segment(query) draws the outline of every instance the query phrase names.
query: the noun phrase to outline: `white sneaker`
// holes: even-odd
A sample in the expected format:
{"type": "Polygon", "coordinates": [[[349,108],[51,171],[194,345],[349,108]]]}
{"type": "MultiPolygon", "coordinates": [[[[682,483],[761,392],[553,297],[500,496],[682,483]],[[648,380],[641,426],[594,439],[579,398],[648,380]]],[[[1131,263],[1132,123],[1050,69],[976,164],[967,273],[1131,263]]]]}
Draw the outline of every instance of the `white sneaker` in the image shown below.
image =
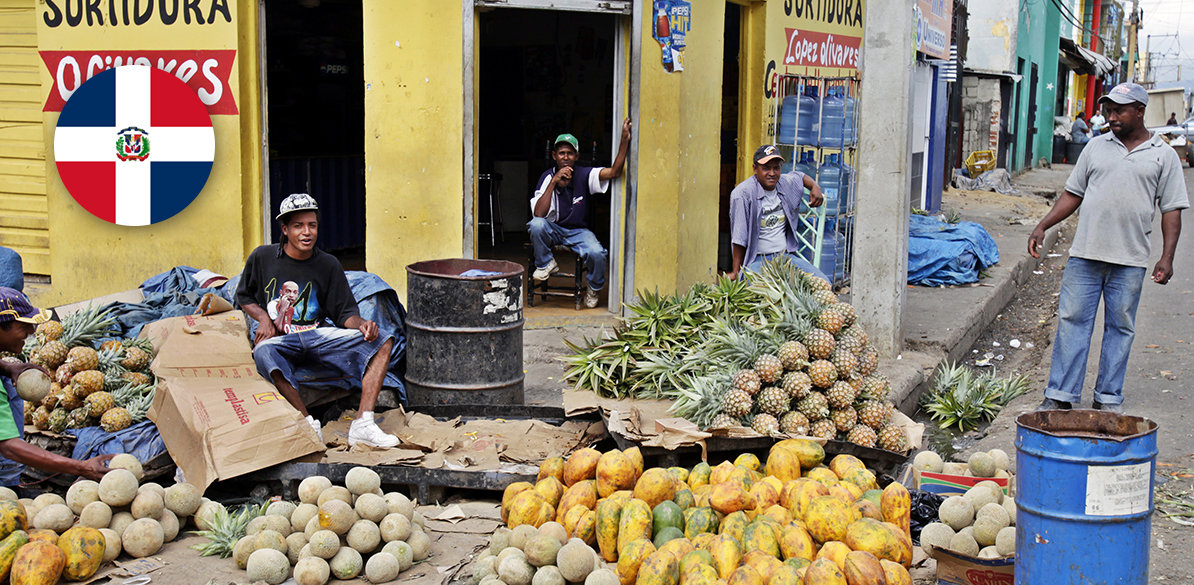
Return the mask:
{"type": "Polygon", "coordinates": [[[401,442],[396,436],[386,433],[372,420],[357,419],[352,421],[348,435],[348,442],[350,447],[354,446],[358,443],[363,443],[370,446],[387,448],[397,446],[401,442]]]}
{"type": "Polygon", "coordinates": [[[592,309],[597,307],[599,303],[598,291],[588,288],[584,295],[583,301],[586,308],[592,309]]]}
{"type": "Polygon", "coordinates": [[[323,438],[321,428],[321,424],[319,420],[310,415],[309,414],[306,418],[307,421],[311,426],[321,441],[323,441],[323,438]]]}
{"type": "Polygon", "coordinates": [[[533,273],[533,280],[536,282],[542,282],[547,280],[550,276],[558,271],[558,264],[553,257],[547,266],[541,267],[537,267],[533,273]]]}

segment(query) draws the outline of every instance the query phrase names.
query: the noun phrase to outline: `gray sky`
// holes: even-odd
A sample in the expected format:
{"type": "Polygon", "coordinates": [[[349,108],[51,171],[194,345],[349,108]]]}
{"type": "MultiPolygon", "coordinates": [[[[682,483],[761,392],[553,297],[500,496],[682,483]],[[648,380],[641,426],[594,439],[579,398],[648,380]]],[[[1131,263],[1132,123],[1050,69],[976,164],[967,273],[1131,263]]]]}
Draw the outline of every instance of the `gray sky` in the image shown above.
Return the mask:
{"type": "Polygon", "coordinates": [[[1194,79],[1194,2],[1187,0],[1137,0],[1143,12],[1142,29],[1139,36],[1141,53],[1149,43],[1148,35],[1152,35],[1151,43],[1148,47],[1154,54],[1154,67],[1157,82],[1177,80],[1180,64],[1181,80],[1188,82],[1194,79]]]}

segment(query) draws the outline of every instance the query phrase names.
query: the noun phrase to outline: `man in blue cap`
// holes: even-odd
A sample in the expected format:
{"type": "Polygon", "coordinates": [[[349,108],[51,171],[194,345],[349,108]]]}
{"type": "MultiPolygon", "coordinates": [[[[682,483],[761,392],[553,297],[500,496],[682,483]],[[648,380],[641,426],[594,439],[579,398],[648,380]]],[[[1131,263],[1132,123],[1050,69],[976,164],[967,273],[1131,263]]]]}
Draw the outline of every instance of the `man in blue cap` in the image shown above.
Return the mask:
{"type": "Polygon", "coordinates": [[[1028,253],[1037,258],[1047,230],[1082,207],[1061,286],[1059,301],[1059,322],[1052,355],[1050,375],[1040,409],[1070,409],[1080,402],[1094,324],[1100,298],[1104,305],[1105,324],[1092,408],[1122,413],[1123,384],[1134,331],[1135,317],[1150,255],[1150,233],[1155,211],[1160,209],[1163,249],[1152,271],[1152,281],[1164,286],[1173,275],[1173,261],[1181,227],[1181,211],[1190,206],[1177,153],[1157,136],[1146,129],[1143,119],[1149,96],[1139,84],[1125,83],[1116,86],[1099,100],[1111,131],[1093,138],[1085,146],[1054,208],[1037,224],[1028,241],[1028,253]]]}
{"type": "Polygon", "coordinates": [[[578,158],[578,141],[572,134],[560,134],[553,143],[552,155],[556,166],[543,172],[536,183],[536,188],[530,202],[533,216],[527,225],[534,250],[536,268],[532,274],[533,283],[541,283],[559,269],[551,250],[554,245],[565,245],[580,256],[585,267],[588,287],[584,296],[584,303],[587,308],[596,308],[599,302],[598,293],[604,286],[607,266],[606,251],[588,225],[590,195],[607,192],[610,179],[621,177],[629,144],[632,124],[627,118],[623,123],[620,145],[613,164],[606,168],[599,168],[575,166],[578,158]]]}
{"type": "MultiPolygon", "coordinates": [[[[98,481],[108,470],[107,462],[113,455],[104,455],[85,460],[74,460],[47,451],[23,441],[24,421],[24,403],[17,394],[14,381],[26,370],[43,368],[33,364],[6,359],[0,361],[0,376],[5,392],[0,394],[0,457],[0,485],[13,490],[19,494],[20,476],[26,465],[45,471],[72,474],[98,481]]],[[[49,320],[49,312],[33,307],[24,294],[12,288],[0,287],[0,350],[20,354],[24,348],[25,339],[35,331],[36,325],[49,320]]]]}

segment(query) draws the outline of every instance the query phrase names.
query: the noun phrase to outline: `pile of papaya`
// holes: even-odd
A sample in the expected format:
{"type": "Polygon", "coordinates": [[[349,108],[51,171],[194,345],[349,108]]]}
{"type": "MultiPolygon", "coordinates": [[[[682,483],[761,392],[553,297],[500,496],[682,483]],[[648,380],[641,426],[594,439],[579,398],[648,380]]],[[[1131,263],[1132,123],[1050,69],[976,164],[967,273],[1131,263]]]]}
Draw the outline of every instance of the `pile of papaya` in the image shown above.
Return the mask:
{"type": "Polygon", "coordinates": [[[77,526],[70,528],[59,535],[50,530],[32,530],[27,532],[29,525],[23,505],[13,500],[0,500],[0,582],[7,578],[12,585],[52,585],[63,579],[74,581],[83,581],[94,575],[104,561],[105,539],[98,529],[85,526],[77,526]]]}
{"type": "Polygon", "coordinates": [[[568,537],[586,542],[607,563],[615,564],[619,585],[911,585],[912,542],[909,531],[911,502],[908,490],[895,481],[880,491],[875,474],[853,455],[836,455],[826,465],[823,447],[811,440],[787,439],[773,445],[764,461],[749,452],[714,466],[702,462],[691,468],[645,468],[639,448],[602,452],[586,447],[565,459],[557,457],[543,461],[536,482],[514,482],[504,491],[500,515],[510,529],[560,524],[568,537]]]}

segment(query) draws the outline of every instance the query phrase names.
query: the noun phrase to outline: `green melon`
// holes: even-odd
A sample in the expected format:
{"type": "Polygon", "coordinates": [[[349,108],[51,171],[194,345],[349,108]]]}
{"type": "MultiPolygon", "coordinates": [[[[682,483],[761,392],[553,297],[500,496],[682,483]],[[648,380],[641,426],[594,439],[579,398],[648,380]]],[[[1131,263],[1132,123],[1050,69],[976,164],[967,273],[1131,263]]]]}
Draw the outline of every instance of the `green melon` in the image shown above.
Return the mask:
{"type": "Polygon", "coordinates": [[[666,528],[676,528],[683,536],[684,522],[684,516],[683,511],[677,503],[671,500],[665,500],[656,505],[652,513],[653,528],[652,535],[657,536],[666,528]]]}

